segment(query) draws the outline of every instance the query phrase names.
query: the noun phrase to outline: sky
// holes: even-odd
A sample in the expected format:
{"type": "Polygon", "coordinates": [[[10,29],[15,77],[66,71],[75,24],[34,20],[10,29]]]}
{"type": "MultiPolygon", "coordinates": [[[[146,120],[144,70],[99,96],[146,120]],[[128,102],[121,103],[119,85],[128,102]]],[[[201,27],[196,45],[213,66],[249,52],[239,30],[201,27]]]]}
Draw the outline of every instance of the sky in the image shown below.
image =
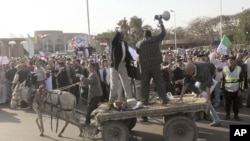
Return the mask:
{"type": "MultiPolygon", "coordinates": [[[[189,22],[198,17],[215,17],[221,15],[232,15],[240,12],[244,9],[250,8],[250,0],[88,0],[90,29],[90,34],[94,35],[111,30],[114,30],[119,20],[122,20],[125,16],[128,20],[135,15],[143,20],[143,25],[150,25],[155,29],[157,26],[153,16],[161,14],[165,11],[173,10],[170,20],[164,22],[165,28],[174,28],[175,20],[177,28],[179,26],[186,27],[189,22]],[[222,12],[221,11],[221,7],[222,5],[222,12]]],[[[66,33],[88,33],[87,0],[0,0],[0,38],[19,37],[27,37],[27,33],[33,36],[35,30],[60,30],[66,33]]]]}

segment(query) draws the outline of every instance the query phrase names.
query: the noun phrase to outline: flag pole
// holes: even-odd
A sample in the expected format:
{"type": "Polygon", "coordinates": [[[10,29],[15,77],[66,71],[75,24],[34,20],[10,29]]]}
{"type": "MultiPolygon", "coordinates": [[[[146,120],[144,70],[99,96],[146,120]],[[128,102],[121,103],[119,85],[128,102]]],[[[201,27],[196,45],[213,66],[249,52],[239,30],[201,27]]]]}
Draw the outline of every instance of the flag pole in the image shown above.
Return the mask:
{"type": "Polygon", "coordinates": [[[220,0],[220,37],[222,40],[222,0],[220,0]]]}
{"type": "Polygon", "coordinates": [[[89,45],[91,41],[90,40],[90,26],[89,13],[89,9],[88,0],[86,0],[87,6],[87,13],[88,27],[88,34],[89,34],[88,39],[88,43],[89,45]]]}

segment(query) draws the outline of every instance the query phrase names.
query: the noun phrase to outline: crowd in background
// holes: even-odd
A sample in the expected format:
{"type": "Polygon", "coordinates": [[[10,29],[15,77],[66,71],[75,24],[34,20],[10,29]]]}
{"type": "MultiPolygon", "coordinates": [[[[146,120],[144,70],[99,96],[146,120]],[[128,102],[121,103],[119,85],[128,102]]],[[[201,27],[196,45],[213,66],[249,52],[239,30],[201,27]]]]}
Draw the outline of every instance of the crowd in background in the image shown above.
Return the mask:
{"type": "MultiPolygon", "coordinates": [[[[39,84],[44,82],[48,90],[56,89],[79,82],[81,80],[75,76],[78,73],[82,74],[86,77],[88,77],[88,72],[86,66],[90,63],[96,63],[96,70],[100,76],[103,93],[103,97],[102,101],[108,101],[109,93],[110,75],[109,77],[110,69],[110,65],[109,58],[108,54],[104,53],[96,53],[91,56],[87,57],[81,56],[49,56],[45,59],[38,56],[35,56],[31,58],[14,58],[8,63],[10,64],[0,65],[0,88],[1,92],[0,103],[5,103],[10,101],[11,96],[11,92],[16,82],[14,82],[14,77],[16,73],[21,70],[26,70],[31,77],[29,77],[30,82],[26,81],[27,85],[33,88],[37,88],[39,84]],[[36,74],[36,79],[31,75],[36,74]],[[104,69],[106,74],[103,76],[104,69]]],[[[216,66],[217,70],[216,74],[215,79],[219,82],[222,77],[221,69],[227,65],[227,56],[236,56],[237,64],[243,67],[245,74],[246,78],[246,82],[248,82],[249,78],[248,74],[249,70],[249,59],[250,53],[243,49],[232,49],[228,51],[228,55],[223,55],[217,54],[213,49],[201,51],[194,49],[185,54],[179,55],[172,52],[162,52],[162,56],[163,58],[161,66],[162,70],[162,76],[164,80],[167,93],[168,91],[175,95],[179,95],[181,91],[183,77],[183,70],[187,62],[192,61],[200,61],[211,62],[216,66]]],[[[71,91],[80,101],[80,93],[86,100],[87,96],[87,87],[84,87],[84,90],[80,91],[79,87],[75,86],[67,90],[71,91]]],[[[223,95],[221,95],[220,87],[215,89],[213,98],[214,106],[217,107],[222,103],[223,95]]],[[[136,87],[139,92],[138,88],[140,85],[140,79],[137,79],[135,89],[136,87]]],[[[122,93],[122,88],[119,84],[119,93],[122,93]]],[[[133,91],[135,95],[137,93],[133,91]]],[[[249,107],[250,105],[246,105],[249,107]]]]}

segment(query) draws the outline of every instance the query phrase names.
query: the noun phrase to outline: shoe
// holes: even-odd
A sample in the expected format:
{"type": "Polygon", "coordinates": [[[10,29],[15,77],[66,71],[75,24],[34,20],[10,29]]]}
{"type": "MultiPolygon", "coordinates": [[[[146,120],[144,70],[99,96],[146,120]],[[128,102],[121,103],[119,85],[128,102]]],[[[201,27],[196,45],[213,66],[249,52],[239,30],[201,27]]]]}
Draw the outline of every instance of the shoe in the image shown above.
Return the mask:
{"type": "Polygon", "coordinates": [[[230,120],[230,116],[226,116],[225,115],[224,120],[230,120]]]}
{"type": "Polygon", "coordinates": [[[148,117],[144,116],[140,119],[140,122],[148,122],[148,117]]]}
{"type": "Polygon", "coordinates": [[[234,116],[234,118],[236,121],[240,121],[242,120],[238,117],[240,116],[234,116]]]}
{"type": "Polygon", "coordinates": [[[209,124],[209,126],[214,127],[220,127],[221,126],[221,122],[219,121],[217,122],[213,122],[209,124]]]}

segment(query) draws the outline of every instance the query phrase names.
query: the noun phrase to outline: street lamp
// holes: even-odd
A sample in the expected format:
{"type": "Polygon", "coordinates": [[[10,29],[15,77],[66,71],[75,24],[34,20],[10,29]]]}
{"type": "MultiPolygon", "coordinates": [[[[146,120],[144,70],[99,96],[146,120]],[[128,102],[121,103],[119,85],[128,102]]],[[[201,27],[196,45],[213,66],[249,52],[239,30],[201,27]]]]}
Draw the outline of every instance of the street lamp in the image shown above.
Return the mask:
{"type": "Polygon", "coordinates": [[[87,14],[88,28],[88,35],[89,33],[88,40],[88,44],[91,44],[90,33],[90,24],[89,11],[89,5],[88,0],[86,0],[87,10],[87,14]]]}
{"type": "Polygon", "coordinates": [[[9,59],[11,56],[11,51],[13,47],[16,43],[15,41],[9,41],[8,44],[10,45],[9,50],[9,59]]]}
{"type": "Polygon", "coordinates": [[[177,49],[177,44],[176,31],[176,12],[173,10],[171,10],[169,11],[174,13],[174,22],[175,26],[174,24],[175,28],[175,49],[177,49]]]}

